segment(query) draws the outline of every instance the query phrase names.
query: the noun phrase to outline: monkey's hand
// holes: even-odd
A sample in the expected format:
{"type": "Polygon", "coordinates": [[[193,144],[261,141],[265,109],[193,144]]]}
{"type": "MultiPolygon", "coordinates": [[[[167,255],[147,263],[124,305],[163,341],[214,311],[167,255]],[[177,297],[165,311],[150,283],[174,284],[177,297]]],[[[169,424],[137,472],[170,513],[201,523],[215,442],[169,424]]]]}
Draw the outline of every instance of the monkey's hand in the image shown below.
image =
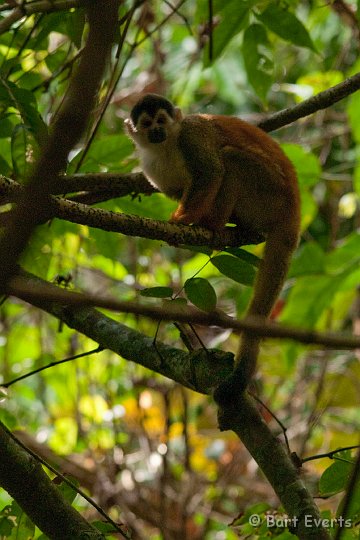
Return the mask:
{"type": "Polygon", "coordinates": [[[173,223],[180,223],[188,225],[193,224],[198,224],[202,217],[203,212],[201,208],[196,209],[194,208],[186,208],[181,201],[177,208],[171,216],[169,221],[173,223]]]}
{"type": "Polygon", "coordinates": [[[181,202],[177,209],[173,213],[169,221],[173,223],[194,224],[200,225],[204,227],[213,231],[221,230],[224,226],[223,220],[223,216],[218,215],[214,210],[211,214],[205,213],[203,207],[196,209],[186,209],[181,202]]]}

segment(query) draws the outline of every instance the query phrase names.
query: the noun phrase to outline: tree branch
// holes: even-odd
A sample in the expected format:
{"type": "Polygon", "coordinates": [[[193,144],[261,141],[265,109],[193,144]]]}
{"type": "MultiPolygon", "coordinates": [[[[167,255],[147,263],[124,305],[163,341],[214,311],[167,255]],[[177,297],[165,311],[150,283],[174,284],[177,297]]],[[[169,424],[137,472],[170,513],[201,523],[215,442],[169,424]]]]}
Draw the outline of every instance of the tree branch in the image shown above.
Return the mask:
{"type": "Polygon", "coordinates": [[[139,364],[149,369],[165,376],[189,388],[208,395],[226,376],[231,374],[233,367],[233,354],[220,351],[202,349],[191,353],[169,346],[157,341],[155,347],[153,338],[147,337],[121,323],[117,322],[94,309],[72,304],[66,305],[65,298],[60,299],[57,295],[58,292],[68,292],[27,273],[24,279],[28,285],[23,292],[19,292],[18,297],[51,314],[72,328],[92,339],[102,347],[111,350],[125,359],[139,364]],[[38,295],[30,293],[35,287],[53,293],[53,298],[44,294],[38,295]]]}
{"type": "Polygon", "coordinates": [[[326,530],[321,527],[321,517],[318,509],[313,499],[302,481],[296,468],[287,452],[285,447],[272,433],[264,421],[255,405],[255,401],[247,394],[243,394],[234,399],[234,406],[219,411],[219,423],[222,430],[231,429],[236,433],[251,455],[256,461],[275,491],[288,515],[294,522],[293,532],[302,540],[330,540],[330,536],[326,530]]]}
{"type": "MultiPolygon", "coordinates": [[[[59,175],[55,184],[52,190],[53,195],[75,194],[80,195],[86,194],[93,195],[103,195],[105,200],[131,195],[135,196],[140,194],[147,195],[158,192],[148,181],[142,173],[130,173],[126,174],[116,173],[89,173],[87,174],[59,175]]],[[[24,186],[13,180],[0,174],[0,204],[5,204],[11,202],[15,202],[19,200],[24,190],[24,186]]],[[[73,200],[73,197],[66,197],[73,200]]]]}
{"type": "Polygon", "coordinates": [[[49,477],[43,470],[40,464],[22,448],[18,445],[7,428],[0,421],[0,484],[16,501],[37,526],[50,538],[54,540],[80,540],[84,538],[91,540],[104,540],[104,536],[84,519],[64,498],[49,477]]]}
{"type": "Polygon", "coordinates": [[[96,95],[111,47],[117,24],[119,0],[104,0],[95,2],[87,0],[86,4],[89,21],[89,34],[78,69],[71,81],[66,97],[51,131],[51,135],[45,144],[40,158],[35,166],[34,171],[14,212],[12,220],[0,240],[0,253],[6,253],[6,257],[0,257],[0,286],[4,287],[7,281],[16,271],[16,262],[27,244],[33,230],[36,225],[51,216],[49,212],[49,196],[57,179],[58,174],[65,166],[67,157],[71,149],[79,139],[86,125],[88,117],[94,105],[96,95]]]}
{"type": "MultiPolygon", "coordinates": [[[[131,236],[138,236],[150,239],[163,240],[172,245],[205,245],[217,249],[221,249],[225,246],[232,246],[236,247],[247,244],[254,244],[264,241],[263,237],[257,233],[246,231],[239,231],[235,228],[225,228],[217,233],[203,227],[172,224],[164,221],[159,221],[90,207],[84,204],[49,196],[47,200],[47,214],[41,218],[43,222],[52,217],[56,217],[80,224],[113,232],[117,232],[131,236]]],[[[0,176],[0,194],[12,198],[18,198],[25,188],[11,180],[0,176]]],[[[125,190],[131,188],[127,180],[125,190]]],[[[59,188],[54,188],[57,192],[59,188]]]]}
{"type": "Polygon", "coordinates": [[[29,16],[35,13],[42,12],[51,12],[63,10],[68,10],[75,7],[84,7],[88,0],[40,0],[36,2],[27,3],[23,2],[10,13],[7,17],[0,21],[0,35],[5,32],[16,22],[26,16],[29,16]]]}
{"type": "Polygon", "coordinates": [[[268,132],[278,129],[299,119],[310,115],[318,111],[329,107],[360,89],[360,72],[346,79],[342,82],[308,99],[293,107],[285,109],[274,114],[268,118],[258,123],[258,127],[268,132]]]}
{"type": "MultiPolygon", "coordinates": [[[[131,360],[170,378],[189,388],[205,393],[211,393],[220,381],[227,377],[232,371],[233,355],[225,353],[201,350],[190,354],[160,343],[154,347],[151,339],[115,321],[93,309],[61,305],[53,300],[37,298],[29,299],[27,293],[19,296],[60,319],[72,328],[93,339],[103,347],[113,351],[126,359],[131,360]]],[[[226,411],[226,418],[221,417],[221,411],[219,418],[222,429],[232,429],[238,435],[267,477],[288,514],[294,521],[296,532],[301,540],[329,540],[328,534],[318,526],[305,527],[304,519],[320,520],[320,516],[315,503],[299,477],[298,472],[282,444],[272,433],[263,420],[252,399],[246,395],[236,400],[236,408],[226,411]]],[[[41,286],[45,283],[47,288],[57,290],[56,285],[48,285],[42,279],[32,277],[28,280],[31,289],[37,284],[41,286]]]]}
{"type": "MultiPolygon", "coordinates": [[[[85,1],[89,23],[89,34],[78,69],[70,84],[67,94],[41,155],[25,188],[8,227],[0,239],[0,289],[4,290],[8,281],[17,271],[16,262],[26,246],[35,226],[51,216],[49,197],[60,170],[64,169],[69,152],[81,136],[94,103],[97,92],[111,47],[117,24],[119,0],[85,1]]],[[[86,522],[64,499],[38,463],[18,446],[4,426],[0,426],[0,483],[42,531],[54,540],[103,539],[103,535],[86,522]]]]}
{"type": "Polygon", "coordinates": [[[157,320],[175,321],[209,326],[213,325],[225,328],[229,328],[239,331],[245,330],[259,337],[292,339],[307,344],[318,344],[337,349],[360,349],[360,337],[349,335],[341,335],[334,333],[323,333],[286,327],[268,321],[258,320],[255,316],[240,320],[235,319],[218,310],[207,313],[191,307],[178,307],[169,301],[166,308],[134,302],[120,301],[112,298],[69,291],[60,288],[28,273],[22,272],[19,276],[15,277],[8,286],[7,293],[13,295],[41,308],[48,302],[71,306],[75,309],[95,305],[106,309],[145,316],[157,320]]]}

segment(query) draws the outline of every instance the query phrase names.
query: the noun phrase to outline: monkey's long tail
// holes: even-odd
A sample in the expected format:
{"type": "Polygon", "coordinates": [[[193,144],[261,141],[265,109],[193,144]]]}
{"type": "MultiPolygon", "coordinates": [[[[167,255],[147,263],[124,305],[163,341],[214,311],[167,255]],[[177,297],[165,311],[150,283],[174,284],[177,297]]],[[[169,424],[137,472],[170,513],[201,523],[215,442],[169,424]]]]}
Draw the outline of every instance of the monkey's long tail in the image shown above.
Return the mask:
{"type": "MultiPolygon", "coordinates": [[[[254,293],[246,316],[256,316],[265,321],[269,316],[284,283],[291,259],[291,255],[296,248],[298,241],[298,224],[295,219],[293,225],[279,226],[268,234],[263,259],[260,265],[254,287],[254,293]]],[[[236,358],[235,374],[237,381],[245,388],[255,373],[261,338],[250,333],[244,331],[236,358]]]]}

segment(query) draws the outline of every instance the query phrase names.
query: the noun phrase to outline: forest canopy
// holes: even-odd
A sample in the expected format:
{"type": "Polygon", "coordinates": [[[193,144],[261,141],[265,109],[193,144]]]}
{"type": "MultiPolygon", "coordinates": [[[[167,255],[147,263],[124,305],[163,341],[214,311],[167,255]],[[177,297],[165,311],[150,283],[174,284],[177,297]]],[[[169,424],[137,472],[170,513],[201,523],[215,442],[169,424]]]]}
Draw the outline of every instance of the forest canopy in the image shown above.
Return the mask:
{"type": "Polygon", "coordinates": [[[360,501],[359,403],[360,299],[360,198],[360,5],[356,0],[308,1],[126,0],[0,0],[0,356],[1,362],[0,461],[0,538],[40,539],[115,538],[180,540],[289,539],[359,539],[360,501]],[[205,227],[168,223],[178,203],[157,191],[144,176],[123,123],[138,100],[148,92],[165,96],[186,114],[217,114],[241,118],[268,133],[277,141],[296,169],[301,199],[301,234],[283,288],[267,323],[245,317],[265,248],[263,232],[229,226],[215,233],[205,227]],[[231,373],[242,330],[263,337],[256,372],[247,392],[240,392],[238,407],[219,412],[212,393],[231,373]]]}

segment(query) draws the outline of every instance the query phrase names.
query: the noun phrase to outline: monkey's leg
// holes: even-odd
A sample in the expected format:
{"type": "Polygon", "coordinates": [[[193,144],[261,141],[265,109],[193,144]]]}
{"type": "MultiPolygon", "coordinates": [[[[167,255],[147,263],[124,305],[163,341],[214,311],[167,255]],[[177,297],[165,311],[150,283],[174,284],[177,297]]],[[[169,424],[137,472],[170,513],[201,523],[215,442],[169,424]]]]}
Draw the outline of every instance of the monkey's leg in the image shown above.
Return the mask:
{"type": "MultiPolygon", "coordinates": [[[[230,146],[226,146],[222,149],[220,157],[224,168],[221,185],[218,190],[214,205],[209,207],[209,211],[203,215],[200,224],[213,229],[219,229],[229,222],[233,223],[242,229],[259,233],[263,233],[270,230],[277,221],[288,218],[288,195],[282,184],[278,181],[276,169],[270,170],[257,156],[253,156],[242,150],[230,146]]],[[[293,194],[289,190],[289,198],[293,194]]]]}
{"type": "Polygon", "coordinates": [[[206,185],[204,181],[200,183],[197,178],[194,179],[191,186],[187,189],[185,189],[183,195],[177,208],[171,217],[170,221],[183,223],[186,224],[200,224],[204,215],[213,212],[216,197],[218,193],[221,183],[221,176],[219,176],[209,179],[209,183],[206,185]]]}

